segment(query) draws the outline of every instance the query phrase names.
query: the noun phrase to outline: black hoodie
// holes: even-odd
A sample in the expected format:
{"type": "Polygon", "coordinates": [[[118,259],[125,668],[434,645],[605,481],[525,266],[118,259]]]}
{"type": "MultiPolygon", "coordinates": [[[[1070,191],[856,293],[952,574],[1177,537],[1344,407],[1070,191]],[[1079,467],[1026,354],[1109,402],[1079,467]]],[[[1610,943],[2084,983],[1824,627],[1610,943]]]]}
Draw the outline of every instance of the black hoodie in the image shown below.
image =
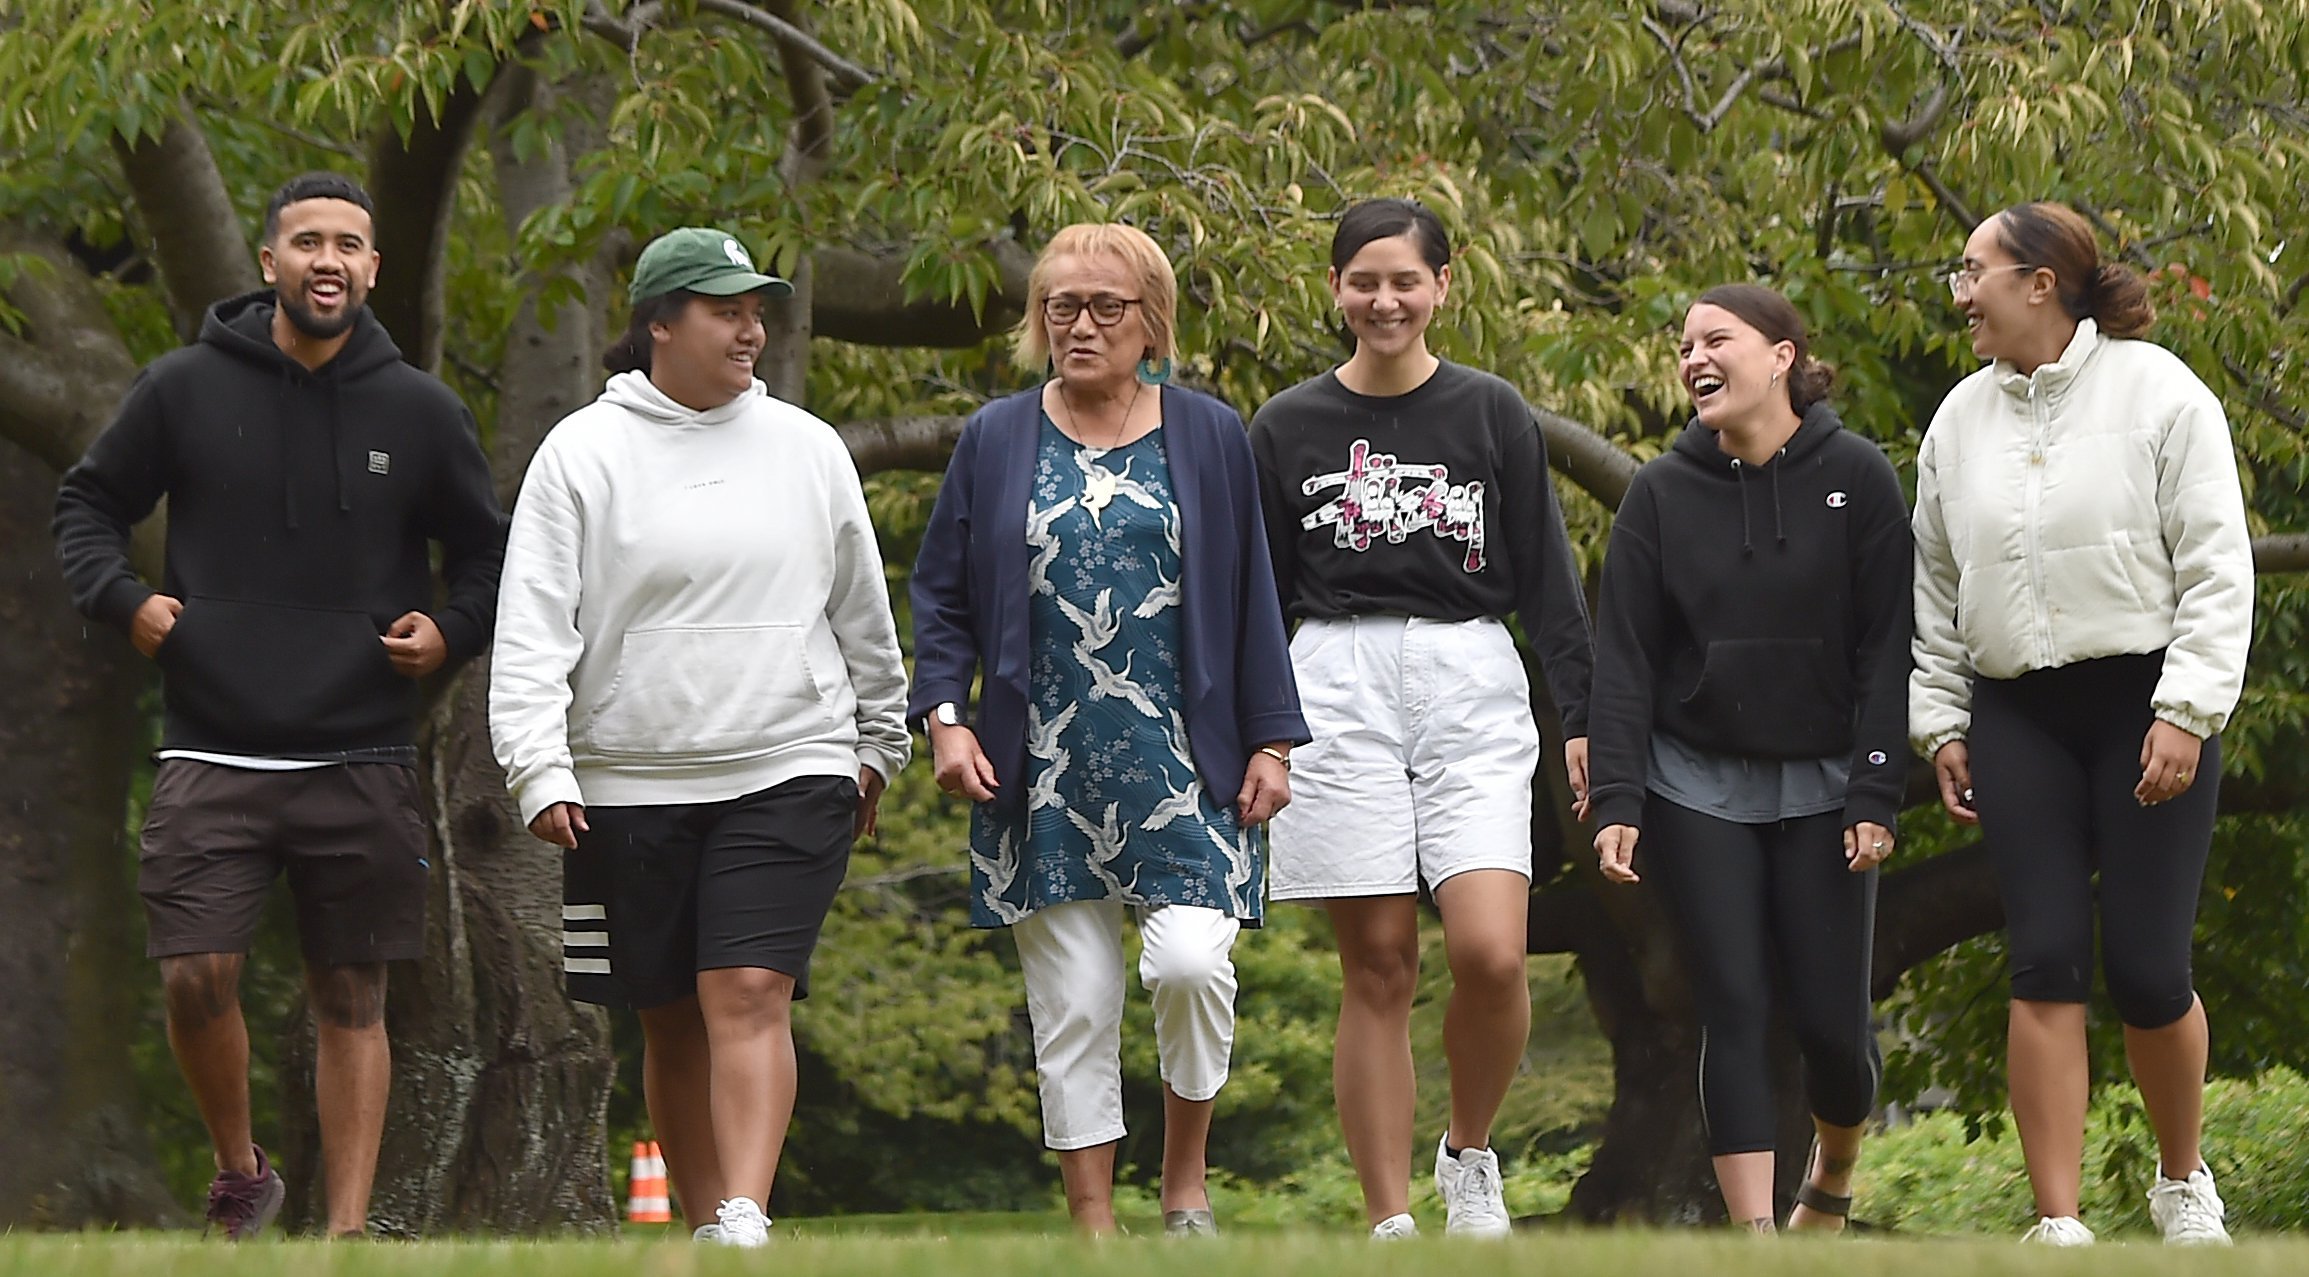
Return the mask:
{"type": "Polygon", "coordinates": [[[1590,707],[1592,800],[1598,825],[1641,825],[1651,736],[1656,729],[1718,755],[1783,760],[1852,757],[1845,819],[1894,827],[1906,774],[1906,692],[1912,624],[1911,545],[1907,504],[1893,467],[1874,444],[1844,430],[1832,409],[1816,403],[1780,452],[1764,466],[1749,467],[1718,448],[1715,433],[1694,421],[1666,454],[1641,469],[1616,517],[1601,586],[1595,682],[1590,707]]]}
{"type": "Polygon", "coordinates": [[[418,685],[393,671],[379,636],[400,615],[417,610],[435,619],[454,663],[481,651],[492,627],[505,526],[473,419],[448,386],[408,364],[374,316],[363,308],[345,346],[324,366],[310,372],[273,344],[274,296],[268,289],[218,303],[206,315],[198,343],[163,356],[140,373],[110,425],[62,480],[53,524],[60,561],[77,606],[89,617],[124,628],[153,592],[129,565],[130,528],[169,499],[163,590],[185,606],[158,653],[167,711],[162,747],[286,758],[406,757],[413,735],[418,685]],[[447,601],[435,606],[429,541],[441,543],[447,601]]]}

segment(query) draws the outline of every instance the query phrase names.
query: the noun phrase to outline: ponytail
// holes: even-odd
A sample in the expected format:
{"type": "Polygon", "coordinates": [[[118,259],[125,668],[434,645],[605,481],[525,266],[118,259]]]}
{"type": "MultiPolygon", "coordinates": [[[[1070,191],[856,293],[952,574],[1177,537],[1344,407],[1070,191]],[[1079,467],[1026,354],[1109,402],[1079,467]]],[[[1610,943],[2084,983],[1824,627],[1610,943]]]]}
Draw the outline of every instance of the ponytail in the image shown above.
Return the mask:
{"type": "Polygon", "coordinates": [[[2147,332],[2155,319],[2155,309],[2149,299],[2146,281],[2139,273],[2119,263],[2109,262],[2099,267],[2086,291],[2089,311],[2101,333],[2112,338],[2139,338],[2147,332]]]}
{"type": "Polygon", "coordinates": [[[602,365],[612,374],[637,371],[647,375],[651,372],[654,341],[651,329],[657,323],[670,323],[677,318],[696,294],[686,289],[675,289],[668,292],[644,298],[634,304],[626,332],[602,355],[602,365]]]}

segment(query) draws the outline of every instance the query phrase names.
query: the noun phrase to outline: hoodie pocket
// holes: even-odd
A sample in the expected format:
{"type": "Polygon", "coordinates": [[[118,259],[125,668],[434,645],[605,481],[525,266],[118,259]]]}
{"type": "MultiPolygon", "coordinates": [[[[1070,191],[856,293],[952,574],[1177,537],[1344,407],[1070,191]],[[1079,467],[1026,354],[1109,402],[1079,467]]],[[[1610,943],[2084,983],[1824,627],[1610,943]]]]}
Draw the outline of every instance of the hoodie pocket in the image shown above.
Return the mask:
{"type": "Polygon", "coordinates": [[[1743,639],[1710,642],[1699,681],[1681,701],[1688,722],[1708,728],[1707,739],[1695,743],[1718,745],[1744,755],[1788,759],[1819,758],[1844,754],[1852,745],[1854,702],[1849,674],[1833,662],[1818,639],[1743,639]]]}
{"type": "Polygon", "coordinates": [[[403,742],[409,738],[415,684],[393,672],[375,621],[363,610],[313,608],[195,596],[186,605],[156,654],[168,707],[175,714],[222,740],[251,748],[328,749],[403,742]]]}
{"type": "Polygon", "coordinates": [[[816,737],[832,729],[831,714],[807,655],[807,628],[795,625],[669,627],[631,631],[625,636],[616,675],[592,716],[586,735],[593,752],[603,756],[640,757],[743,754],[816,737]]]}

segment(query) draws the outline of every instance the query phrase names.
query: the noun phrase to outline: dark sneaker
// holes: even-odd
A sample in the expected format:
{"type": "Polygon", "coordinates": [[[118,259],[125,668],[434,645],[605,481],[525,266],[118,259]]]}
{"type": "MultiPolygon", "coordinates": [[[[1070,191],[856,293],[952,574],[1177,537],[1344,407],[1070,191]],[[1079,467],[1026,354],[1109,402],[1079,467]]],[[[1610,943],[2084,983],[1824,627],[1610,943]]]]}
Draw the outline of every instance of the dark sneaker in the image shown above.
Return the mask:
{"type": "Polygon", "coordinates": [[[252,1239],[274,1221],[285,1201],[285,1186],[261,1148],[255,1148],[258,1170],[254,1176],[231,1171],[220,1171],[211,1182],[206,1218],[209,1230],[220,1229],[228,1240],[236,1242],[252,1239]]]}

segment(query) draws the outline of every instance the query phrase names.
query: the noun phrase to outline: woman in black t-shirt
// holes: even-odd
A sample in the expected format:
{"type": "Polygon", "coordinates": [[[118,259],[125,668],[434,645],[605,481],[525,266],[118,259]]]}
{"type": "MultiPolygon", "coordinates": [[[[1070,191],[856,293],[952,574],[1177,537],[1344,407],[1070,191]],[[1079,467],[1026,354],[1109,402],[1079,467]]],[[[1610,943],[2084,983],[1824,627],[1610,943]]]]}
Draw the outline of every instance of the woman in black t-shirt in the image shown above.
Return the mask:
{"type": "Polygon", "coordinates": [[[1335,929],[1344,979],[1334,1074],[1341,1119],[1375,1236],[1406,1236],[1414,1087],[1408,1028],[1419,954],[1417,892],[1424,880],[1442,913],[1454,986],[1444,1028],[1454,1099],[1435,1165],[1451,1234],[1498,1236],[1509,1226],[1488,1128],[1521,1061],[1530,1023],[1525,959],[1533,780],[1539,748],[1523,661],[1501,618],[1515,611],[1532,637],[1563,722],[1573,792],[1584,795],[1589,641],[1579,579],[1549,481],[1541,435],[1521,395],[1499,378],[1436,358],[1424,333],[1450,288],[1449,241],[1434,214],[1407,200],[1375,200],[1347,210],[1333,240],[1330,286],[1357,345],[1347,363],[1271,399],[1251,425],[1270,545],[1284,608],[1299,623],[1291,653],[1313,742],[1294,752],[1293,804],[1274,820],[1270,896],[1323,902],[1335,929]]]}

